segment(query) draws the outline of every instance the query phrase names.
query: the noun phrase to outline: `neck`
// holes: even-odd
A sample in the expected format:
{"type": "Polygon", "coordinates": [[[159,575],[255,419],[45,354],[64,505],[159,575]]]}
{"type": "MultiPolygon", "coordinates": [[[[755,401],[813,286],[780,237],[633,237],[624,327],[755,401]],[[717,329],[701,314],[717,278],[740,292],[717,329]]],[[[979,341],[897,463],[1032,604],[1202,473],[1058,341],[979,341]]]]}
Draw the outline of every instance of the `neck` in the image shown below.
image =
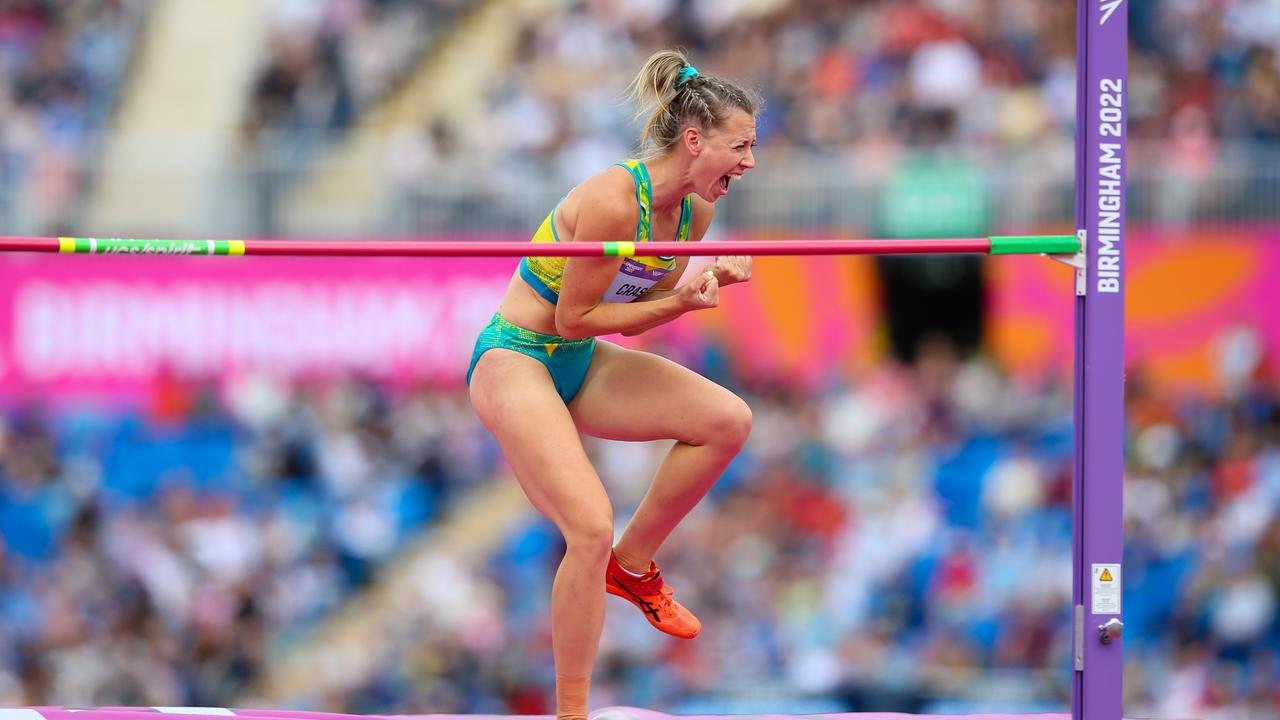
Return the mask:
{"type": "Polygon", "coordinates": [[[681,204],[685,195],[694,189],[689,173],[689,163],[669,154],[644,162],[649,172],[652,188],[652,206],[655,211],[669,210],[681,204]]]}

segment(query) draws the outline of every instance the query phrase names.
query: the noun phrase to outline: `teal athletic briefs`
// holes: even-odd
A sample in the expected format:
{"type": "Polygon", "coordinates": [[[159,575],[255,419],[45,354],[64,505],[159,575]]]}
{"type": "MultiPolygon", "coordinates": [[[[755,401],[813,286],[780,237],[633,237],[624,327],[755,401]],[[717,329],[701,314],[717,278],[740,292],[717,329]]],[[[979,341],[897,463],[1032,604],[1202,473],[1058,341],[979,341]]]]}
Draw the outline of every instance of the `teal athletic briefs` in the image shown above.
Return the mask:
{"type": "Polygon", "coordinates": [[[595,337],[576,340],[570,340],[559,336],[540,333],[515,325],[495,313],[478,337],[466,377],[468,383],[481,356],[490,349],[505,348],[531,357],[539,361],[547,367],[557,392],[567,405],[580,389],[589,368],[595,345],[595,337]]]}

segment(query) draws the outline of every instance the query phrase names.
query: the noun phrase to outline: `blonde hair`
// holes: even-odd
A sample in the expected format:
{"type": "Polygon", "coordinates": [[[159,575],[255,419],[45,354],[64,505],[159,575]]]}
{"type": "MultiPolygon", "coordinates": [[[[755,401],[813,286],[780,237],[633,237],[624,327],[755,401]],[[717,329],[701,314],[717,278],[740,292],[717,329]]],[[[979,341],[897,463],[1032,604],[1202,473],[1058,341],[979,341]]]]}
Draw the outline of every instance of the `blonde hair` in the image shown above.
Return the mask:
{"type": "Polygon", "coordinates": [[[645,158],[660,154],[676,144],[683,129],[691,124],[707,132],[724,121],[732,109],[738,109],[754,116],[760,103],[757,97],[734,84],[720,78],[702,74],[693,69],[687,57],[680,50],[662,50],[650,56],[630,85],[630,97],[636,104],[636,118],[647,117],[641,138],[641,153],[645,158]]]}

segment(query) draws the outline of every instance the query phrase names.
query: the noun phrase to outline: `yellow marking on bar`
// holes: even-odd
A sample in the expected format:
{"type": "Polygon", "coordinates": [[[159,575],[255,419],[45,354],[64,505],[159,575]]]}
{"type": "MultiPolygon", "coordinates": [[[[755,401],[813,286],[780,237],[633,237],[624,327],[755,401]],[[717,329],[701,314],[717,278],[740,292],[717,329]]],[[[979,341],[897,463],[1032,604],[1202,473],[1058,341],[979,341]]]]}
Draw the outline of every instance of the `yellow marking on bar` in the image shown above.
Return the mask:
{"type": "Polygon", "coordinates": [[[618,241],[618,255],[622,257],[633,257],[635,254],[635,241],[618,241]]]}
{"type": "Polygon", "coordinates": [[[245,242],[242,240],[228,240],[228,255],[236,255],[243,256],[245,253],[245,242]]]}
{"type": "Polygon", "coordinates": [[[69,237],[59,237],[59,253],[76,253],[76,243],[75,238],[69,237]]]}

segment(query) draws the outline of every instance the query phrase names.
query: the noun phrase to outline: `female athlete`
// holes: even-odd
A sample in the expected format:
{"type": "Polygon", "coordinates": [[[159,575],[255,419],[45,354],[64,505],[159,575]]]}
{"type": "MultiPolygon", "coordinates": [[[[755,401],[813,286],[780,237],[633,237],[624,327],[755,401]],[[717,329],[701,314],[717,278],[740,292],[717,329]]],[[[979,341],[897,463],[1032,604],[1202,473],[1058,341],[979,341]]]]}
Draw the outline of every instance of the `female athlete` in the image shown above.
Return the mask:
{"type": "MultiPolygon", "coordinates": [[[[494,434],[529,500],[562,532],[567,549],[554,580],[551,605],[558,719],[586,719],[588,688],[603,623],[606,592],[630,600],[660,631],[688,639],[699,634],[699,619],[674,600],[652,559],[673,529],[705,495],[746,441],[753,417],[747,405],[730,391],[667,359],[597,339],[599,335],[640,333],[694,310],[717,307],[719,287],[750,279],[749,257],[718,257],[699,276],[678,288],[688,257],[527,258],[521,262],[495,315],[479,336],[468,374],[471,401],[480,419],[494,434]],[[622,441],[676,440],[616,546],[612,505],[581,444],[580,433],[622,441]]],[[[756,101],[736,85],[698,72],[679,51],[662,51],[650,56],[631,85],[639,116],[647,116],[640,158],[613,165],[570,190],[536,231],[532,242],[602,241],[651,241],[700,241],[711,222],[715,204],[754,164],[756,101]]]]}

